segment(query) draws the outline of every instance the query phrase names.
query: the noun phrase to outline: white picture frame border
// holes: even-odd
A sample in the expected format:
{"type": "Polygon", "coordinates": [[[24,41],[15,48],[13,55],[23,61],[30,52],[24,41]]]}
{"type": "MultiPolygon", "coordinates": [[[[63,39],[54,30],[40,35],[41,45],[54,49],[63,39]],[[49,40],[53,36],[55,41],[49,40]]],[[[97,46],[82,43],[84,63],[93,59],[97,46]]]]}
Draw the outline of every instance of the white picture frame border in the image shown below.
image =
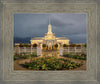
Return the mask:
{"type": "Polygon", "coordinates": [[[97,1],[89,2],[79,2],[76,0],[76,2],[62,1],[62,4],[60,1],[60,3],[56,1],[29,1],[25,1],[19,2],[21,1],[16,2],[16,0],[10,1],[4,0],[6,1],[1,1],[1,59],[0,57],[1,63],[1,75],[2,73],[1,81],[4,83],[30,83],[39,84],[43,83],[44,84],[55,83],[60,84],[65,83],[71,83],[69,84],[77,83],[81,84],[82,83],[90,83],[99,84],[99,70],[100,70],[98,66],[99,66],[99,20],[98,3],[97,1]],[[86,13],[87,15],[87,51],[88,49],[87,58],[87,70],[85,71],[14,71],[13,68],[13,31],[14,25],[13,20],[14,22],[13,14],[16,13],[86,13]]]}

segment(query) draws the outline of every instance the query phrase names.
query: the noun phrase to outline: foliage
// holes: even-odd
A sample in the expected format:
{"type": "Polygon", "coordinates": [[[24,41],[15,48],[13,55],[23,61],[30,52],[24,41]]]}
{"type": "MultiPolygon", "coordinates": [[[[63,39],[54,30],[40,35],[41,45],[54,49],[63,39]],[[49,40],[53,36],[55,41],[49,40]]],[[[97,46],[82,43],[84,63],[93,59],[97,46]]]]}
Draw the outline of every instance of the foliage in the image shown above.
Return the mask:
{"type": "Polygon", "coordinates": [[[69,45],[66,45],[66,47],[69,47],[69,45]]]}
{"type": "Polygon", "coordinates": [[[19,47],[23,47],[23,43],[22,45],[20,42],[19,47]]]}
{"type": "Polygon", "coordinates": [[[74,55],[68,54],[64,54],[64,57],[72,58],[75,59],[86,60],[86,54],[80,54],[74,55]]]}
{"type": "Polygon", "coordinates": [[[29,44],[24,43],[23,46],[24,47],[29,47],[29,44]]]}
{"type": "Polygon", "coordinates": [[[21,59],[25,59],[33,57],[37,57],[37,54],[35,52],[31,54],[26,53],[28,54],[23,53],[19,54],[15,54],[14,56],[14,60],[21,59]]]}
{"type": "Polygon", "coordinates": [[[33,47],[37,47],[37,44],[33,44],[33,47]]]}
{"type": "Polygon", "coordinates": [[[29,44],[28,47],[31,47],[31,44],[29,44]]]}
{"type": "Polygon", "coordinates": [[[46,44],[41,45],[44,47],[46,47],[46,44]]]}
{"type": "Polygon", "coordinates": [[[68,46],[73,47],[77,46],[75,45],[77,44],[71,44],[68,46]]]}
{"type": "Polygon", "coordinates": [[[80,67],[82,64],[77,63],[69,61],[69,60],[63,58],[49,57],[43,57],[39,58],[36,58],[34,59],[30,62],[25,62],[24,67],[34,70],[71,70],[75,68],[80,67]]]}
{"type": "Polygon", "coordinates": [[[63,47],[67,47],[67,45],[65,44],[63,44],[63,47]]]}
{"type": "Polygon", "coordinates": [[[55,44],[56,49],[58,46],[58,44],[55,44]]]}
{"type": "Polygon", "coordinates": [[[20,42],[19,47],[31,47],[31,45],[26,43],[23,44],[21,43],[20,42]]]}
{"type": "Polygon", "coordinates": [[[15,45],[14,43],[14,47],[19,47],[19,45],[15,45]]]}
{"type": "Polygon", "coordinates": [[[54,50],[53,44],[52,46],[52,50],[54,50]]]}
{"type": "Polygon", "coordinates": [[[76,47],[81,47],[81,45],[76,45],[76,47]]]}
{"type": "Polygon", "coordinates": [[[84,47],[87,47],[87,44],[85,44],[84,47]]]}

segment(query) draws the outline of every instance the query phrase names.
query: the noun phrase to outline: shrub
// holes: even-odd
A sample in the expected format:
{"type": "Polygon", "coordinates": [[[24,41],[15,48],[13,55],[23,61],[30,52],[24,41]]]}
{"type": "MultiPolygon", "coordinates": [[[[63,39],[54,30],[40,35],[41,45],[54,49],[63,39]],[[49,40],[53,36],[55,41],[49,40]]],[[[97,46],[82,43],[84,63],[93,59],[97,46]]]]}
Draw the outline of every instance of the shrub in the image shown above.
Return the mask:
{"type": "Polygon", "coordinates": [[[58,46],[58,44],[55,44],[56,49],[58,46]]]}
{"type": "Polygon", "coordinates": [[[69,57],[70,59],[71,55],[69,54],[65,54],[64,57],[69,57]]]}
{"type": "Polygon", "coordinates": [[[46,44],[41,45],[44,47],[46,47],[46,44]]]}
{"type": "Polygon", "coordinates": [[[33,44],[33,47],[37,47],[37,44],[33,44]]]}
{"type": "Polygon", "coordinates": [[[77,44],[71,44],[68,46],[73,47],[77,46],[75,45],[77,44]]]}
{"type": "Polygon", "coordinates": [[[76,45],[76,47],[81,47],[81,45],[76,45]]]}
{"type": "Polygon", "coordinates": [[[63,47],[67,47],[67,45],[65,44],[63,44],[63,47]]]}
{"type": "Polygon", "coordinates": [[[21,59],[25,59],[33,57],[37,57],[37,55],[34,51],[34,53],[30,54],[21,53],[20,55],[15,54],[14,56],[14,60],[21,59]]]}
{"type": "Polygon", "coordinates": [[[85,44],[84,47],[87,47],[87,44],[85,44]]]}
{"type": "Polygon", "coordinates": [[[17,60],[19,58],[16,56],[14,56],[14,60],[17,60]]]}
{"type": "Polygon", "coordinates": [[[29,47],[29,44],[24,43],[23,46],[24,47],[29,47]]]}
{"type": "Polygon", "coordinates": [[[23,47],[23,43],[22,45],[20,42],[19,47],[23,47]]]}
{"type": "Polygon", "coordinates": [[[76,55],[64,54],[64,57],[66,57],[75,59],[86,60],[86,54],[76,55]]]}

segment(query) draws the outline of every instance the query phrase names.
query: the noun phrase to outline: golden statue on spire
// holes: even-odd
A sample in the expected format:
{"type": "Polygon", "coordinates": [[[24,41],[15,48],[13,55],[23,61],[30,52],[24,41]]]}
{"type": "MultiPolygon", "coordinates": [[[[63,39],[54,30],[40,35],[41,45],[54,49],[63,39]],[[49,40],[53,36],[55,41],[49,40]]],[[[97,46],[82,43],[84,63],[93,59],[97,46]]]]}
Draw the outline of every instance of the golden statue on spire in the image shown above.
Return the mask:
{"type": "Polygon", "coordinates": [[[52,32],[52,27],[50,22],[51,20],[50,16],[49,18],[49,22],[48,29],[48,33],[51,34],[52,32]]]}

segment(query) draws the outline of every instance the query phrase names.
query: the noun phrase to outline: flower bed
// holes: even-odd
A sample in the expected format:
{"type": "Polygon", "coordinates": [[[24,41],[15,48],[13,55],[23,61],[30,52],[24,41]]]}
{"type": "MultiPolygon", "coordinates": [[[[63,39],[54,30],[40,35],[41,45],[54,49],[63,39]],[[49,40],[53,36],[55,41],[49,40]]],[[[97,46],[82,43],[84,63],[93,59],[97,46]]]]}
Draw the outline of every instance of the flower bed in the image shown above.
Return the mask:
{"type": "Polygon", "coordinates": [[[14,60],[23,59],[25,59],[33,57],[37,57],[37,54],[36,53],[28,54],[22,53],[19,55],[20,54],[15,54],[14,56],[14,60]]]}
{"type": "Polygon", "coordinates": [[[83,54],[72,55],[70,54],[65,54],[62,56],[75,59],[86,60],[86,56],[87,55],[83,54]]]}
{"type": "Polygon", "coordinates": [[[38,70],[71,70],[75,68],[79,67],[83,64],[81,64],[73,62],[70,61],[65,59],[66,58],[62,58],[50,57],[43,57],[39,58],[36,58],[34,59],[30,62],[25,62],[24,67],[29,68],[27,69],[38,70]]]}

